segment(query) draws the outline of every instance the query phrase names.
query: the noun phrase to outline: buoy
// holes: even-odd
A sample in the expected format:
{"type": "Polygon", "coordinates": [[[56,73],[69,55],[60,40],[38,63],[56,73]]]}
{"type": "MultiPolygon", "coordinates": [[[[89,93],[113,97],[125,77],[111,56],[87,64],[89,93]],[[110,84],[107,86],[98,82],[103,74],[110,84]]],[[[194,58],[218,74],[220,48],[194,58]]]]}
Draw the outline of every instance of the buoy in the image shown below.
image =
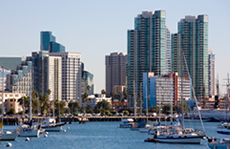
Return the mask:
{"type": "Polygon", "coordinates": [[[66,130],[63,131],[66,132],[66,130]]]}
{"type": "Polygon", "coordinates": [[[12,147],[12,145],[9,141],[6,145],[6,147],[12,147]]]}
{"type": "Polygon", "coordinates": [[[48,132],[45,132],[46,135],[48,135],[48,132]]]}
{"type": "Polygon", "coordinates": [[[24,140],[26,141],[30,141],[30,138],[28,137],[24,140]]]}
{"type": "Polygon", "coordinates": [[[45,133],[44,137],[48,137],[47,133],[46,135],[45,133]]]}

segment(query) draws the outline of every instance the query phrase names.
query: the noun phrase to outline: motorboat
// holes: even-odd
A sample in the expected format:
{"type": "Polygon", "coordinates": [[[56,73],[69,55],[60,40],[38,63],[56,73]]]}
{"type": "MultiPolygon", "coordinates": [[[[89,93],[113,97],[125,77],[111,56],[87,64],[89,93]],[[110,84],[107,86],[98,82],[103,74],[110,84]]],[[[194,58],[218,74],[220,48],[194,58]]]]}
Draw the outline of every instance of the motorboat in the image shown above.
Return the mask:
{"type": "Polygon", "coordinates": [[[217,129],[217,133],[228,135],[230,135],[230,123],[225,122],[221,124],[220,124],[217,129]]]}
{"type": "Polygon", "coordinates": [[[14,131],[0,131],[0,141],[15,141],[15,140],[17,136],[16,132],[14,131]]]}
{"type": "Polygon", "coordinates": [[[230,139],[225,138],[225,139],[210,138],[208,138],[208,147],[211,149],[230,149],[230,139]]]}
{"type": "Polygon", "coordinates": [[[120,128],[131,128],[134,124],[134,120],[130,118],[128,119],[122,119],[122,123],[120,124],[120,128]]]}

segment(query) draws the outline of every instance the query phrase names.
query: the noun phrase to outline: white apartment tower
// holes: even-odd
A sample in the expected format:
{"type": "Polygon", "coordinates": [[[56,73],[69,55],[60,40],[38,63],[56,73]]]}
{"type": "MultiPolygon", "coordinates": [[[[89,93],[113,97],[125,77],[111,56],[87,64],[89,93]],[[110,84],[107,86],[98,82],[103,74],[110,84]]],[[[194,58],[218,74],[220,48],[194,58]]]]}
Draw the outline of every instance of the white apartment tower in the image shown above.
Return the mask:
{"type": "Polygon", "coordinates": [[[47,83],[48,88],[51,92],[50,96],[49,97],[50,100],[60,100],[62,99],[62,95],[61,91],[62,87],[62,64],[61,57],[57,56],[48,56],[47,59],[47,67],[48,73],[47,77],[48,81],[47,83]]]}
{"type": "Polygon", "coordinates": [[[211,51],[208,55],[208,90],[209,96],[215,96],[216,94],[216,85],[215,70],[215,53],[214,55],[211,51]]]}
{"type": "Polygon", "coordinates": [[[74,100],[79,100],[81,103],[81,70],[80,53],[78,52],[61,52],[57,53],[50,53],[50,55],[59,56],[61,57],[62,63],[62,99],[67,101],[74,100]]]}

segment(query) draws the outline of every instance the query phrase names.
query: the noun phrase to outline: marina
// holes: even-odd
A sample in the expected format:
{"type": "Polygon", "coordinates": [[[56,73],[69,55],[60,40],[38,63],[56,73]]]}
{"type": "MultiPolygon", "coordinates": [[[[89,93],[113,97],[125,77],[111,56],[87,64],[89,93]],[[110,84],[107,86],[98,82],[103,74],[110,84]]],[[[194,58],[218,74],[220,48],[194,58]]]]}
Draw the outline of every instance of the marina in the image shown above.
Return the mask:
{"type": "MultiPolygon", "coordinates": [[[[21,138],[17,137],[15,141],[11,142],[12,148],[17,149],[22,149],[20,148],[29,149],[50,148],[55,147],[58,149],[76,148],[85,149],[89,148],[96,149],[121,149],[119,148],[126,149],[140,149],[144,148],[153,149],[159,148],[164,149],[172,148],[177,149],[185,148],[190,149],[208,149],[207,142],[203,142],[200,144],[165,144],[144,142],[145,139],[151,136],[146,133],[142,133],[138,131],[133,131],[129,128],[125,129],[119,128],[120,120],[115,122],[88,122],[84,124],[79,124],[78,122],[74,122],[70,124],[65,125],[64,128],[68,131],[56,132],[49,132],[48,137],[42,136],[38,138],[31,138],[30,141],[25,141],[25,138],[21,138]]],[[[217,126],[221,123],[215,122],[204,122],[205,128],[208,136],[213,136],[217,138],[222,138],[229,137],[228,135],[218,134],[216,131],[217,126]]],[[[195,129],[200,127],[200,121],[195,121],[193,122],[185,120],[185,124],[189,127],[193,125],[195,129]]],[[[8,142],[4,141],[5,142],[0,142],[0,148],[7,148],[6,146],[8,142]]],[[[7,126],[4,128],[8,129],[13,128],[13,126],[7,126]]]]}

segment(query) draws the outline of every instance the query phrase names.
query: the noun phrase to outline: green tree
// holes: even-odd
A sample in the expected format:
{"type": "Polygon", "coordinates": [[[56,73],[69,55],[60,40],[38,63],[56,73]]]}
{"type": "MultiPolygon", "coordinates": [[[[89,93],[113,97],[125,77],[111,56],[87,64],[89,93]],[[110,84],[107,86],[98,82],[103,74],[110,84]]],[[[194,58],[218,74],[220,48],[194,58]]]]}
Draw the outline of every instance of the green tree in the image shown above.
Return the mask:
{"type": "Polygon", "coordinates": [[[8,115],[15,114],[15,109],[11,108],[6,114],[8,115]]]}
{"type": "Polygon", "coordinates": [[[41,102],[40,103],[41,113],[42,111],[43,116],[47,116],[49,113],[51,109],[51,102],[49,101],[49,97],[51,93],[52,92],[48,89],[46,94],[44,95],[40,95],[39,98],[41,102]]]}
{"type": "Polygon", "coordinates": [[[28,113],[29,107],[29,97],[27,96],[23,96],[22,98],[18,99],[19,106],[20,105],[21,105],[23,109],[23,114],[28,113]]]}
{"type": "Polygon", "coordinates": [[[131,113],[127,110],[123,110],[123,112],[122,112],[124,116],[129,116],[130,114],[131,113]]]}
{"type": "Polygon", "coordinates": [[[166,114],[170,114],[170,106],[171,105],[167,104],[163,106],[162,109],[162,113],[166,114]]]}
{"type": "Polygon", "coordinates": [[[101,112],[105,113],[105,110],[109,110],[107,111],[111,110],[111,106],[110,103],[104,100],[103,100],[99,102],[98,102],[95,107],[95,112],[97,113],[103,111],[101,112]]]}
{"type": "Polygon", "coordinates": [[[78,101],[70,101],[68,104],[69,110],[71,114],[77,114],[78,113],[80,109],[80,105],[78,101]]]}
{"type": "Polygon", "coordinates": [[[184,100],[183,100],[177,104],[174,108],[174,110],[178,113],[188,113],[189,111],[188,105],[186,101],[184,100]]]}
{"type": "Polygon", "coordinates": [[[103,88],[101,91],[101,94],[106,94],[106,92],[103,88]]]}
{"type": "Polygon", "coordinates": [[[65,101],[58,101],[58,99],[55,103],[55,111],[56,115],[60,115],[59,116],[62,114],[64,114],[65,110],[65,105],[66,105],[65,101]]]}

